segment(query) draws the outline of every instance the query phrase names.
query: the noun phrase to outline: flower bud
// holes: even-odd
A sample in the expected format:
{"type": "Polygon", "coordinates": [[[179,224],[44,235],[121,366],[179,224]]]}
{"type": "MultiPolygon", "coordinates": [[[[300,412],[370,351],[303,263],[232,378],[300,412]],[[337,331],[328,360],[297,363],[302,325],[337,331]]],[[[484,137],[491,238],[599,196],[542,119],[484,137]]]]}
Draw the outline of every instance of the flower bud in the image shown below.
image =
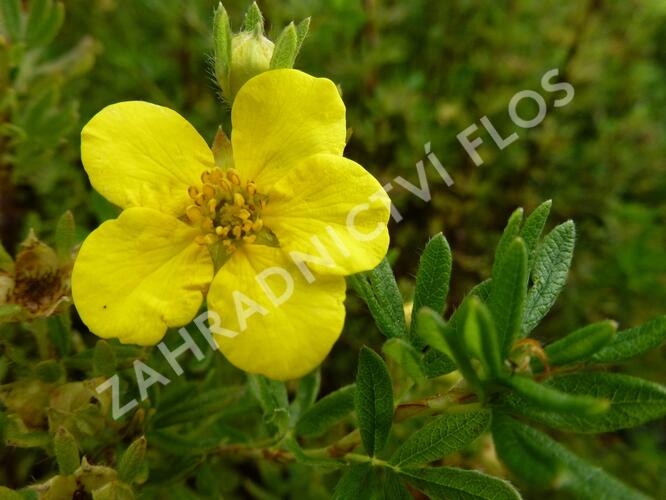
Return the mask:
{"type": "Polygon", "coordinates": [[[232,38],[231,63],[230,68],[228,89],[223,89],[226,95],[233,99],[243,84],[251,78],[269,69],[275,44],[256,30],[252,32],[242,32],[235,35],[232,38]]]}

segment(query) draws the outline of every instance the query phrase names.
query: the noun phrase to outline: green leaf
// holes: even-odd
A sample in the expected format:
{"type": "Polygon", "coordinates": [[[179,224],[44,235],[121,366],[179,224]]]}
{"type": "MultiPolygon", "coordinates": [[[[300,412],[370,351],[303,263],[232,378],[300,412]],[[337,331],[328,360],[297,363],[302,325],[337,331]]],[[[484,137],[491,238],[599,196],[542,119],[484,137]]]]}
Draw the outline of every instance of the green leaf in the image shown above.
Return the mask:
{"type": "Polygon", "coordinates": [[[382,345],[382,351],[392,359],[417,383],[424,381],[425,379],[424,369],[422,365],[422,355],[413,345],[400,338],[390,338],[382,345]]]}
{"type": "Polygon", "coordinates": [[[421,468],[406,469],[398,472],[403,478],[434,500],[442,499],[473,500],[517,500],[521,498],[519,494],[510,483],[475,471],[446,467],[427,467],[421,468]]]}
{"type": "Polygon", "coordinates": [[[573,432],[590,433],[609,432],[638,426],[666,415],[666,388],[658,384],[626,375],[611,373],[575,373],[551,378],[544,386],[552,390],[556,390],[573,397],[590,397],[607,400],[610,404],[608,411],[600,414],[576,414],[563,411],[553,412],[534,404],[532,400],[516,398],[509,403],[514,412],[554,428],[573,432]]]}
{"type": "Polygon", "coordinates": [[[503,264],[503,261],[509,248],[512,243],[520,234],[520,229],[523,219],[523,208],[517,208],[510,217],[496,248],[492,271],[492,279],[496,278],[503,264]]]}
{"type": "Polygon", "coordinates": [[[539,442],[527,439],[523,433],[516,431],[513,419],[496,411],[493,415],[491,428],[493,440],[498,457],[513,471],[526,471],[522,474],[517,474],[530,485],[539,487],[543,489],[554,486],[563,471],[563,467],[557,459],[545,449],[540,446],[539,442]]]}
{"type": "Polygon", "coordinates": [[[476,410],[440,416],[431,421],[409,437],[401,447],[391,456],[390,463],[401,468],[411,465],[426,464],[442,458],[463,448],[486,430],[490,422],[490,412],[486,410],[476,410]]]}
{"type": "Polygon", "coordinates": [[[576,363],[584,361],[588,359],[611,340],[614,336],[617,328],[617,323],[611,320],[607,320],[588,325],[575,331],[561,339],[547,346],[545,349],[549,365],[557,366],[576,363]]]}
{"type": "Polygon", "coordinates": [[[378,453],[384,446],[388,438],[392,423],[394,408],[391,378],[387,368],[382,358],[372,350],[363,346],[359,354],[358,370],[356,380],[355,407],[362,441],[368,455],[372,456],[378,453]]]}
{"type": "Polygon", "coordinates": [[[140,473],[143,465],[146,451],[146,441],[145,437],[141,436],[130,445],[122,456],[122,457],[118,465],[118,476],[120,480],[127,484],[132,484],[140,473]]]}
{"type": "MultiPolygon", "coordinates": [[[[448,243],[442,233],[438,233],[427,244],[421,256],[416,278],[415,292],[412,311],[417,312],[425,305],[437,313],[443,313],[450,282],[452,263],[452,254],[448,243]]],[[[423,343],[420,337],[416,334],[418,315],[414,314],[412,319],[410,331],[410,340],[418,347],[423,347],[423,343]]]]}
{"type": "Polygon", "coordinates": [[[64,19],[64,5],[60,2],[54,4],[52,0],[33,0],[30,5],[30,12],[28,16],[25,34],[25,38],[26,44],[30,47],[44,46],[50,43],[60,30],[64,19]]]}
{"type": "Polygon", "coordinates": [[[263,16],[255,0],[250,6],[246,12],[244,19],[243,26],[243,30],[253,32],[257,27],[259,24],[261,29],[261,34],[263,34],[264,26],[264,21],[263,16]]]}
{"type": "MultiPolygon", "coordinates": [[[[540,408],[544,411],[563,412],[567,412],[572,414],[585,416],[594,415],[598,415],[606,411],[609,406],[608,400],[603,400],[587,395],[575,395],[562,392],[549,384],[541,384],[529,378],[520,375],[516,375],[505,380],[506,383],[515,390],[515,392],[536,408],[540,408]]],[[[511,401],[511,397],[507,398],[511,401]]]]}
{"type": "Polygon", "coordinates": [[[18,304],[0,304],[0,323],[5,322],[11,322],[15,321],[23,315],[24,311],[22,306],[18,304]]]}
{"type": "Polygon", "coordinates": [[[315,403],[314,405],[304,412],[298,421],[295,429],[297,435],[308,437],[315,437],[320,435],[354,410],[354,397],[356,385],[352,384],[331,393],[315,403]]]}
{"type": "Polygon", "coordinates": [[[54,437],[54,449],[60,474],[66,476],[73,474],[78,469],[80,464],[80,460],[78,448],[75,438],[71,434],[65,427],[59,427],[54,437]]]}
{"type": "Polygon", "coordinates": [[[573,221],[568,221],[553,229],[544,239],[536,254],[532,277],[533,284],[527,296],[522,327],[522,332],[524,336],[528,335],[544,317],[555,302],[566,282],[566,278],[571,264],[575,243],[575,226],[573,221]]]}
{"type": "Polygon", "coordinates": [[[14,263],[13,259],[9,253],[8,253],[0,241],[0,272],[4,271],[10,274],[14,273],[14,263]]]}
{"type": "Polygon", "coordinates": [[[491,313],[478,297],[472,296],[469,301],[469,305],[467,309],[467,314],[464,320],[463,333],[466,348],[468,353],[480,361],[490,379],[500,377],[503,371],[501,354],[497,341],[497,337],[491,313]]]}
{"type": "Polygon", "coordinates": [[[283,442],[286,449],[292,453],[296,461],[301,464],[317,467],[338,468],[344,466],[344,463],[337,459],[325,457],[314,457],[307,454],[305,452],[301,447],[296,439],[290,434],[283,442]]]}
{"type": "Polygon", "coordinates": [[[75,227],[74,218],[72,212],[68,210],[60,217],[56,225],[55,234],[55,247],[58,257],[63,261],[69,260],[71,257],[71,253],[75,243],[75,227]]]}
{"type": "Polygon", "coordinates": [[[621,331],[614,337],[615,338],[593,356],[592,361],[600,363],[613,363],[625,360],[644,353],[661,345],[666,339],[666,315],[656,318],[640,326],[633,328],[621,331]]]}
{"type": "MultiPolygon", "coordinates": [[[[23,500],[25,497],[20,493],[0,485],[0,499],[5,500],[23,500]]],[[[36,491],[35,493],[35,498],[38,498],[36,491]]]]}
{"type": "MultiPolygon", "coordinates": [[[[414,314],[419,318],[415,332],[427,345],[446,356],[452,357],[451,351],[444,338],[443,331],[447,326],[440,314],[427,307],[423,307],[414,314]]],[[[449,323],[453,323],[453,318],[449,323]]]]}
{"type": "Polygon", "coordinates": [[[200,420],[216,414],[238,402],[246,393],[245,388],[241,386],[230,386],[203,391],[194,395],[190,395],[186,398],[180,398],[175,401],[162,401],[158,407],[157,411],[151,422],[152,427],[156,429],[189,422],[199,423],[200,420]]]}
{"type": "MultiPolygon", "coordinates": [[[[424,369],[427,377],[432,378],[452,372],[456,369],[456,365],[449,355],[445,354],[439,350],[431,348],[425,353],[423,361],[424,369]]],[[[441,331],[434,327],[434,322],[440,321],[442,328],[444,324],[440,316],[433,312],[426,313],[427,309],[423,309],[423,314],[430,314],[434,315],[430,323],[426,323],[423,330],[416,333],[429,343],[427,339],[432,338],[436,343],[442,336],[441,331]]],[[[468,293],[464,299],[467,300],[472,297],[478,297],[482,302],[486,301],[489,295],[491,286],[491,280],[489,279],[474,286],[468,293]]],[[[456,328],[462,307],[459,307],[452,315],[448,323],[451,328],[456,328]]],[[[450,352],[444,341],[440,343],[440,349],[445,349],[445,352],[450,352]]]]}
{"type": "Polygon", "coordinates": [[[2,27],[3,31],[7,33],[13,42],[18,42],[21,38],[22,29],[21,10],[21,0],[2,0],[0,3],[0,26],[2,27]]]}
{"type": "Polygon", "coordinates": [[[108,377],[113,375],[117,366],[117,361],[114,349],[106,340],[98,340],[93,351],[93,370],[95,374],[108,377]]]}
{"type": "Polygon", "coordinates": [[[276,381],[261,375],[248,374],[249,389],[261,406],[266,424],[275,426],[277,432],[281,433],[285,431],[289,422],[289,404],[287,390],[284,382],[276,381]]]}
{"type": "Polygon", "coordinates": [[[417,332],[430,346],[443,355],[451,358],[464,377],[482,397],[484,391],[480,380],[473,367],[466,348],[463,329],[464,319],[472,296],[468,296],[454,313],[448,323],[444,323],[440,315],[426,307],[421,309],[418,313],[420,317],[417,332]]]}
{"type": "Polygon", "coordinates": [[[372,466],[368,463],[351,465],[344,473],[338,482],[333,493],[333,500],[343,500],[371,498],[376,485],[376,475],[372,466]]]}
{"type": "Polygon", "coordinates": [[[39,379],[43,382],[48,383],[54,383],[61,379],[64,374],[64,370],[58,362],[54,360],[46,360],[39,363],[35,366],[35,373],[39,379]]]}
{"type": "MultiPolygon", "coordinates": [[[[493,419],[494,425],[500,418],[504,428],[503,432],[511,432],[515,440],[529,448],[529,454],[533,454],[536,460],[543,460],[548,464],[556,463],[558,471],[556,481],[557,485],[561,488],[574,493],[576,498],[592,500],[647,500],[648,497],[626,485],[601,469],[594,466],[583,460],[545,434],[519,422],[494,414],[493,419]]],[[[498,452],[501,458],[513,473],[531,483],[535,478],[532,467],[526,467],[524,461],[527,457],[524,453],[517,460],[509,454],[503,453],[503,446],[498,446],[498,452]]],[[[547,487],[548,483],[541,483],[541,487],[547,487]]]]}
{"type": "Polygon", "coordinates": [[[525,242],[528,254],[528,270],[531,270],[535,255],[535,251],[539,240],[544,228],[550,212],[552,204],[552,200],[547,200],[547,201],[538,206],[529,216],[526,220],[524,225],[520,232],[520,236],[525,242]]]}
{"type": "Polygon", "coordinates": [[[470,303],[476,296],[469,296],[456,311],[448,323],[446,323],[443,327],[441,323],[438,325],[440,329],[451,357],[468,384],[472,386],[482,400],[485,396],[485,391],[480,379],[471,361],[467,348],[464,333],[465,320],[468,314],[470,303]]]}
{"type": "Polygon", "coordinates": [[[413,497],[406,488],[398,475],[389,468],[384,469],[383,492],[383,500],[413,500],[413,497]]]}
{"type": "Polygon", "coordinates": [[[311,372],[300,379],[294,400],[290,406],[290,410],[292,423],[295,423],[299,417],[313,405],[316,400],[320,388],[321,378],[319,369],[316,369],[311,372]]]}
{"type": "Polygon", "coordinates": [[[231,43],[232,35],[229,18],[227,12],[220,1],[214,13],[214,24],[213,28],[214,44],[214,63],[215,75],[222,90],[228,97],[229,85],[229,75],[231,64],[231,43]]]}
{"type": "Polygon", "coordinates": [[[70,353],[72,339],[71,326],[71,321],[69,313],[65,312],[56,316],[52,316],[47,319],[47,326],[49,338],[53,344],[59,356],[64,357],[70,353]]]}
{"type": "Polygon", "coordinates": [[[349,277],[350,282],[356,291],[366,303],[380,331],[387,337],[393,337],[404,336],[406,331],[406,325],[402,298],[388,260],[384,258],[380,264],[373,270],[365,273],[360,273],[349,277]]]}
{"type": "Polygon", "coordinates": [[[456,370],[456,365],[450,357],[434,349],[429,349],[423,357],[423,365],[425,376],[428,378],[435,378],[452,372],[456,370]]]}
{"type": "Polygon", "coordinates": [[[281,33],[276,42],[270,64],[271,69],[293,68],[294,63],[297,55],[298,47],[298,35],[293,22],[291,22],[281,33]]]}
{"type": "Polygon", "coordinates": [[[498,342],[503,357],[507,356],[514,342],[519,335],[523,314],[527,283],[527,252],[525,244],[521,238],[514,238],[512,242],[506,247],[499,270],[494,273],[490,295],[488,299],[488,305],[494,320],[498,342]]]}

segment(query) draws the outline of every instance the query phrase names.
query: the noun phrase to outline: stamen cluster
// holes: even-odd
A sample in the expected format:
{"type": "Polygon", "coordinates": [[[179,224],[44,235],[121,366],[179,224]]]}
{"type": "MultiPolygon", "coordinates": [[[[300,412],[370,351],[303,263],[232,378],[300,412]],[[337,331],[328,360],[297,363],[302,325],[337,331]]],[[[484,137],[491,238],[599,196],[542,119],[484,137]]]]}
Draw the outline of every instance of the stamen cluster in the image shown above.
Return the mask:
{"type": "Polygon", "coordinates": [[[223,170],[217,167],[205,172],[201,176],[202,184],[200,188],[191,185],[188,189],[188,193],[194,204],[187,207],[186,216],[193,225],[200,227],[202,233],[196,239],[197,243],[203,245],[212,245],[220,241],[229,253],[233,252],[241,243],[252,243],[256,240],[257,234],[263,227],[263,222],[260,215],[267,202],[267,196],[257,193],[255,183],[249,180],[243,184],[237,172],[233,169],[223,170]]]}

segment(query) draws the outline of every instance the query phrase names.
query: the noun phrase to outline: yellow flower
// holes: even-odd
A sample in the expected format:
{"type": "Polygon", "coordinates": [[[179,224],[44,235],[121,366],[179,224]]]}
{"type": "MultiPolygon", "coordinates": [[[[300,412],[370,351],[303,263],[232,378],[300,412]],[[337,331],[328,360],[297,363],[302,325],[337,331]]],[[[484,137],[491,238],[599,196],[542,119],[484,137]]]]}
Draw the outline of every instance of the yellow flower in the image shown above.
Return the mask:
{"type": "Polygon", "coordinates": [[[239,333],[235,336],[216,335],[216,341],[227,358],[241,369],[279,379],[295,378],[309,372],[325,358],[342,330],[344,320],[345,276],[374,268],[388,248],[389,199],[377,181],[358,164],[342,156],[346,138],[345,107],[333,83],[295,70],[274,70],[254,77],[239,90],[232,109],[232,134],[233,168],[218,169],[211,149],[191,125],[175,111],[144,102],[124,102],[107,107],[97,114],[82,130],[82,160],[94,189],[124,209],[118,218],[104,223],[83,242],[72,275],[73,300],[84,323],[98,336],[144,345],[159,343],[167,328],[185,325],[194,318],[207,292],[208,309],[221,315],[223,329],[239,333]],[[215,274],[212,255],[222,253],[224,264],[215,274]]]}

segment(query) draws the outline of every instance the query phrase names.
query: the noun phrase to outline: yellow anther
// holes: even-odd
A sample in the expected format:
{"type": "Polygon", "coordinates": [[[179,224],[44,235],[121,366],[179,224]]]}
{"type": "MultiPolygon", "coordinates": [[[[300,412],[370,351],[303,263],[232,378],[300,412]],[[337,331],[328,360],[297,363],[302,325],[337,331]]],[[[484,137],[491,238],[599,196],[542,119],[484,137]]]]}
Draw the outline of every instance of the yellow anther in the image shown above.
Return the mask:
{"type": "Polygon", "coordinates": [[[239,207],[243,207],[245,204],[245,200],[243,196],[239,193],[234,193],[234,204],[239,207]]]}
{"type": "Polygon", "coordinates": [[[201,175],[201,179],[202,183],[209,183],[210,179],[210,172],[208,171],[204,171],[201,175]]]}
{"type": "Polygon", "coordinates": [[[194,186],[190,186],[188,189],[188,194],[193,200],[197,197],[199,193],[198,189],[194,186]]]}
{"type": "Polygon", "coordinates": [[[248,181],[246,191],[247,189],[247,193],[252,196],[253,195],[256,193],[256,187],[254,183],[250,181],[248,181]]]}
{"type": "Polygon", "coordinates": [[[242,228],[239,226],[234,226],[232,230],[232,235],[237,239],[239,239],[241,236],[242,228]]]}
{"type": "Polygon", "coordinates": [[[249,235],[243,237],[243,240],[248,243],[254,243],[256,239],[256,235],[249,235]]]}
{"type": "Polygon", "coordinates": [[[223,190],[227,192],[231,191],[232,185],[230,181],[224,178],[223,178],[219,181],[218,185],[220,185],[223,190]]]}
{"type": "Polygon", "coordinates": [[[243,220],[247,220],[251,215],[251,213],[246,209],[244,208],[240,210],[238,216],[243,220]]]}
{"type": "Polygon", "coordinates": [[[188,218],[191,222],[195,223],[201,220],[202,216],[202,213],[201,208],[195,205],[190,205],[192,206],[188,206],[186,210],[186,214],[188,218]]]}
{"type": "Polygon", "coordinates": [[[209,217],[207,217],[203,219],[201,226],[206,232],[210,232],[214,231],[214,224],[213,220],[209,217]]]}
{"type": "Polygon", "coordinates": [[[202,189],[203,193],[207,199],[210,199],[215,197],[215,189],[213,185],[209,184],[204,184],[202,189]]]}
{"type": "Polygon", "coordinates": [[[202,206],[204,205],[206,201],[204,196],[203,194],[199,194],[194,200],[194,201],[198,206],[202,206]]]}
{"type": "Polygon", "coordinates": [[[204,235],[197,235],[195,238],[195,242],[200,245],[202,245],[206,244],[204,235]]]}
{"type": "Polygon", "coordinates": [[[223,172],[222,171],[219,167],[217,167],[211,172],[210,179],[214,184],[219,184],[222,180],[224,176],[223,172]]]}
{"type": "Polygon", "coordinates": [[[245,234],[249,234],[251,232],[252,228],[252,222],[250,221],[245,221],[242,226],[242,229],[245,234]]]}
{"type": "Polygon", "coordinates": [[[208,209],[210,213],[214,213],[217,205],[217,200],[214,198],[213,198],[208,201],[208,209]]]}
{"type": "Polygon", "coordinates": [[[230,181],[234,184],[238,186],[240,186],[241,183],[240,178],[237,172],[233,169],[229,169],[227,172],[227,176],[230,181]]]}
{"type": "Polygon", "coordinates": [[[259,218],[253,223],[252,229],[256,232],[260,231],[263,227],[263,220],[259,218]]]}
{"type": "Polygon", "coordinates": [[[216,234],[220,235],[218,236],[226,237],[228,234],[230,230],[230,227],[228,226],[217,226],[215,229],[216,234]]]}
{"type": "Polygon", "coordinates": [[[211,245],[217,242],[218,238],[215,234],[209,233],[204,236],[204,240],[207,245],[211,245]]]}

